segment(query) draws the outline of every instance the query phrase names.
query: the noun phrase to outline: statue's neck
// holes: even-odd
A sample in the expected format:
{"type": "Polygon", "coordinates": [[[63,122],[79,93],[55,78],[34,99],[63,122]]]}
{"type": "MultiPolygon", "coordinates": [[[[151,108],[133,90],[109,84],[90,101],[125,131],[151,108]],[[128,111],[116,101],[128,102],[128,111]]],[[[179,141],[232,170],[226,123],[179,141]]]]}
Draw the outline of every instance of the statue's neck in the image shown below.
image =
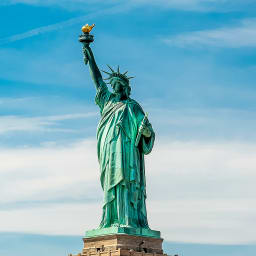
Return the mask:
{"type": "Polygon", "coordinates": [[[128,96],[126,94],[120,93],[115,93],[115,97],[117,101],[123,101],[128,99],[128,96]]]}

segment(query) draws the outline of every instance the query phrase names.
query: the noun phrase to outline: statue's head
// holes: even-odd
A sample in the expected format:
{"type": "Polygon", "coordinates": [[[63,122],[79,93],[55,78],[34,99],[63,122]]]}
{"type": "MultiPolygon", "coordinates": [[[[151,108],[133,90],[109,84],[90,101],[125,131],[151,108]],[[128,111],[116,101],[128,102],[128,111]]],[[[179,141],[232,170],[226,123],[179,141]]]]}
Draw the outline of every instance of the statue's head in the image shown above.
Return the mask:
{"type": "Polygon", "coordinates": [[[112,73],[111,73],[104,71],[103,72],[109,75],[109,77],[103,80],[109,80],[109,83],[113,89],[114,93],[120,94],[124,94],[128,97],[129,97],[131,89],[130,85],[129,84],[129,80],[134,77],[126,77],[127,71],[124,74],[120,73],[119,66],[116,72],[109,66],[108,66],[112,73]]]}
{"type": "Polygon", "coordinates": [[[110,79],[110,83],[112,88],[114,92],[115,93],[120,94],[124,94],[128,97],[129,97],[131,89],[130,85],[124,80],[118,77],[114,77],[110,79]]]}

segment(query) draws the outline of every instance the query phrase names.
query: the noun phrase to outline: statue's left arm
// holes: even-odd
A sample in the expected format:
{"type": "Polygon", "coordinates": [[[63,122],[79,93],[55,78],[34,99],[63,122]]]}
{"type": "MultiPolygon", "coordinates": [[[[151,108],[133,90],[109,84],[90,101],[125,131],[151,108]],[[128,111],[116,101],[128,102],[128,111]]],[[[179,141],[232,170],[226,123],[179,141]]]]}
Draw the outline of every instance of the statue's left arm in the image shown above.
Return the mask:
{"type": "Polygon", "coordinates": [[[148,154],[152,151],[155,139],[155,133],[150,122],[149,121],[147,117],[146,118],[144,112],[140,109],[138,117],[138,134],[140,134],[140,140],[138,146],[140,150],[141,150],[143,154],[148,154]]]}
{"type": "Polygon", "coordinates": [[[152,150],[154,145],[155,137],[155,132],[153,130],[152,126],[148,121],[142,133],[141,142],[141,148],[143,153],[145,154],[149,154],[152,150]]]}

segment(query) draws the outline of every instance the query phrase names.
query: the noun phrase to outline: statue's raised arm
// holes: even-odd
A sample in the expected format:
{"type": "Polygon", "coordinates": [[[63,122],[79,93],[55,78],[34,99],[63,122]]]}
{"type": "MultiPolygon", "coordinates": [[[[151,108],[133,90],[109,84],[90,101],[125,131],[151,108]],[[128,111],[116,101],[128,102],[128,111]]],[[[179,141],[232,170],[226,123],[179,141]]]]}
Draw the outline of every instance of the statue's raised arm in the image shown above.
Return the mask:
{"type": "Polygon", "coordinates": [[[105,84],[102,78],[101,72],[100,71],[97,65],[95,60],[94,55],[89,45],[90,43],[94,41],[93,37],[94,36],[89,34],[92,29],[95,25],[94,24],[90,26],[87,23],[86,25],[82,27],[82,32],[83,30],[84,34],[80,36],[79,40],[82,44],[83,42],[83,47],[84,61],[86,65],[89,63],[89,67],[91,76],[95,84],[97,90],[98,89],[103,85],[104,86],[105,84]]]}
{"type": "Polygon", "coordinates": [[[94,81],[97,90],[103,84],[105,84],[102,77],[101,73],[97,65],[95,60],[94,55],[89,45],[89,44],[84,43],[83,48],[84,60],[85,64],[89,64],[90,73],[93,81],[94,81]]]}

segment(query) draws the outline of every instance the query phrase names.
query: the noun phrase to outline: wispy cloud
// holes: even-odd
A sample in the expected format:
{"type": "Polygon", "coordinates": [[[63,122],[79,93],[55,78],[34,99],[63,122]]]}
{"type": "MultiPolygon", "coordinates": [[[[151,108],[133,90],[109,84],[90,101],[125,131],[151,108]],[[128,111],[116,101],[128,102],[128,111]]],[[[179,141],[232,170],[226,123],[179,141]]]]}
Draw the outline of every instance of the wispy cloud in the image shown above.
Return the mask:
{"type": "Polygon", "coordinates": [[[200,47],[204,46],[211,47],[239,48],[242,47],[256,47],[256,19],[246,19],[241,21],[240,25],[229,27],[224,27],[216,29],[210,30],[205,30],[186,33],[171,37],[167,39],[162,39],[165,43],[171,46],[184,47],[200,47]]]}
{"type": "MultiPolygon", "coordinates": [[[[42,34],[53,31],[60,30],[78,23],[84,23],[84,22],[101,15],[105,15],[112,14],[124,11],[129,9],[131,7],[127,4],[121,4],[123,5],[119,5],[101,10],[90,13],[86,15],[75,18],[70,19],[65,21],[37,28],[27,31],[23,33],[17,34],[4,38],[0,38],[0,45],[6,44],[9,43],[28,38],[42,34]]],[[[33,1],[27,1],[28,3],[33,1]]]]}
{"type": "Polygon", "coordinates": [[[240,111],[236,109],[209,108],[209,109],[198,108],[194,109],[192,107],[184,109],[175,109],[171,107],[168,109],[152,107],[152,105],[156,106],[156,103],[151,102],[146,107],[150,114],[150,119],[154,128],[159,136],[167,136],[173,140],[190,141],[196,140],[199,141],[217,141],[222,142],[227,141],[239,141],[256,142],[256,136],[254,136],[254,131],[256,126],[255,113],[254,111],[240,111]]]}
{"type": "MultiPolygon", "coordinates": [[[[133,0],[135,3],[140,4],[150,4],[158,6],[167,7],[176,9],[189,10],[205,10],[205,4],[211,3],[214,1],[210,0],[148,0],[150,1],[144,0],[133,0]]],[[[217,2],[221,2],[219,1],[217,0],[217,2]]]]}
{"type": "Polygon", "coordinates": [[[137,4],[155,5],[156,6],[166,8],[189,11],[202,12],[209,12],[213,11],[224,12],[239,10],[241,10],[250,6],[254,4],[253,0],[130,0],[133,2],[137,4]]]}
{"type": "Polygon", "coordinates": [[[97,113],[91,112],[83,114],[78,113],[76,114],[57,115],[53,116],[33,117],[8,116],[1,116],[0,119],[0,134],[6,133],[9,132],[19,131],[30,132],[35,131],[54,132],[52,131],[58,132],[56,131],[63,132],[73,132],[73,130],[71,129],[66,129],[62,127],[60,129],[58,126],[58,122],[67,120],[87,118],[92,117],[97,115],[97,113]]]}
{"type": "MultiPolygon", "coordinates": [[[[219,243],[252,242],[256,235],[253,226],[256,210],[253,201],[256,195],[254,183],[255,177],[256,155],[255,144],[237,143],[222,143],[174,142],[161,140],[157,142],[151,155],[146,157],[147,186],[148,198],[147,204],[151,227],[163,231],[163,237],[171,237],[172,240],[181,241],[219,243]]],[[[102,195],[99,179],[99,169],[97,161],[95,140],[86,140],[63,147],[51,146],[18,149],[0,150],[0,184],[1,192],[0,205],[1,231],[7,231],[61,234],[80,234],[86,229],[97,227],[101,213],[101,205],[99,199],[102,195]],[[41,204],[35,204],[37,200],[41,204]],[[69,219],[75,219],[72,223],[69,219]],[[83,218],[87,219],[86,224],[83,218]]]]}
{"type": "MultiPolygon", "coordinates": [[[[253,0],[130,0],[129,2],[134,5],[153,5],[162,8],[169,8],[188,11],[201,11],[199,12],[218,11],[225,12],[235,10],[240,10],[244,8],[253,4],[253,0]]],[[[102,0],[87,1],[79,0],[72,0],[74,1],[68,0],[2,0],[0,4],[12,4],[21,3],[33,5],[46,6],[58,6],[63,8],[72,9],[77,9],[82,10],[85,4],[90,5],[98,5],[96,4],[105,5],[109,5],[119,3],[125,3],[125,1],[109,0],[102,1],[102,0]]]]}
{"type": "Polygon", "coordinates": [[[1,61],[0,59],[1,71],[0,77],[5,79],[26,82],[36,84],[42,84],[66,86],[84,86],[89,79],[87,81],[84,73],[80,72],[82,68],[80,44],[79,47],[79,52],[77,48],[74,49],[74,45],[79,43],[77,43],[76,39],[74,44],[69,45],[71,40],[65,42],[61,44],[59,40],[54,41],[54,47],[52,47],[39,43],[41,50],[39,53],[36,49],[25,49],[21,50],[11,49],[0,49],[1,61]],[[77,53],[78,58],[73,56],[77,53]],[[68,62],[67,59],[63,62],[64,58],[68,58],[68,62]],[[36,55],[36,61],[34,60],[36,55]]]}
{"type": "MultiPolygon", "coordinates": [[[[33,5],[46,6],[52,6],[71,7],[75,7],[76,5],[76,9],[80,9],[81,10],[85,4],[94,4],[102,3],[103,5],[103,1],[101,0],[92,0],[87,1],[81,0],[2,0],[0,4],[5,5],[19,4],[18,3],[33,5]]],[[[104,2],[109,4],[119,2],[116,0],[105,0],[104,2]]]]}

